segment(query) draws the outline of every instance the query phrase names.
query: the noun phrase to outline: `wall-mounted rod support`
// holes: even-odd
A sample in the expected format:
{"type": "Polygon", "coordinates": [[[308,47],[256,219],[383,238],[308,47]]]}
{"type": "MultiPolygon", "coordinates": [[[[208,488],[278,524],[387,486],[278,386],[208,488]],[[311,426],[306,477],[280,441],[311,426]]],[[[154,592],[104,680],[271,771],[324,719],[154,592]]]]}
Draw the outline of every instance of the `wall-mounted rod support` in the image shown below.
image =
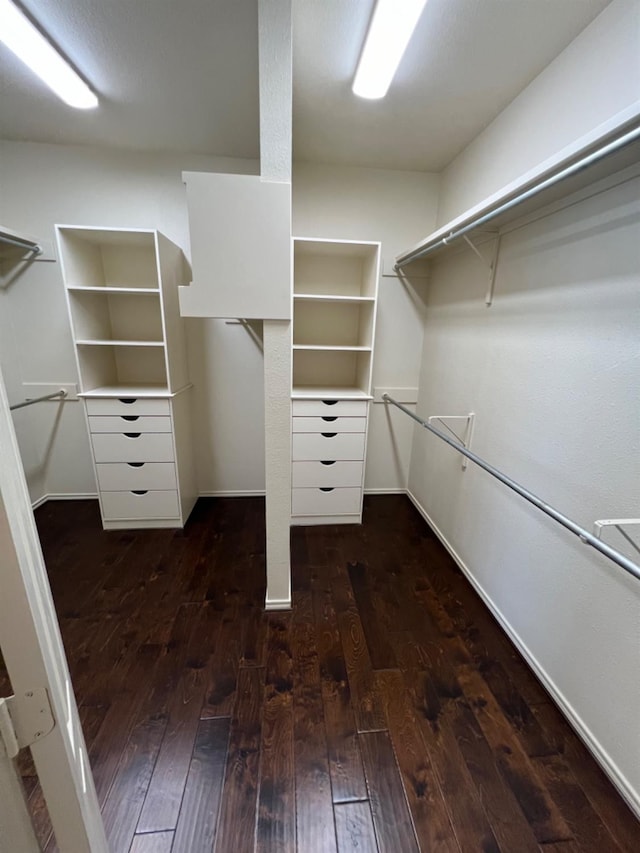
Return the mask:
{"type": "Polygon", "coordinates": [[[38,244],[31,241],[10,237],[0,234],[0,243],[12,245],[26,250],[27,251],[36,255],[41,254],[43,250],[38,244]]]}
{"type": "Polygon", "coordinates": [[[389,396],[384,393],[383,400],[394,405],[430,432],[435,435],[532,504],[580,538],[582,542],[591,546],[607,557],[634,577],[640,581],[640,567],[624,555],[604,543],[597,537],[577,524],[509,477],[472,452],[461,446],[458,442],[436,429],[389,396]]]}
{"type": "Polygon", "coordinates": [[[60,398],[61,399],[66,398],[67,394],[66,390],[62,389],[61,390],[48,395],[44,395],[36,398],[27,399],[20,403],[10,406],[10,411],[12,411],[41,402],[60,398]]]}
{"type": "Polygon", "coordinates": [[[572,163],[558,169],[551,174],[492,208],[485,213],[474,218],[466,224],[444,236],[424,243],[397,256],[394,269],[397,271],[408,264],[441,248],[492,220],[546,189],[583,170],[607,156],[640,138],[640,127],[635,127],[572,163]]]}

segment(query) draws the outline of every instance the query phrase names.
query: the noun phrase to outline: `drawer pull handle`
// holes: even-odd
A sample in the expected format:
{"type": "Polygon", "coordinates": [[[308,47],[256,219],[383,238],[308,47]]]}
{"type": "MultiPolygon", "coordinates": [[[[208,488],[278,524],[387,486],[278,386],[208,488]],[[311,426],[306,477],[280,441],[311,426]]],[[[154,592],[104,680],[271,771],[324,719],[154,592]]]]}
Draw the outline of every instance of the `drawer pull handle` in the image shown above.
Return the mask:
{"type": "Polygon", "coordinates": [[[132,494],[139,495],[144,495],[148,493],[148,490],[132,490],[132,494]]]}
{"type": "Polygon", "coordinates": [[[322,416],[322,420],[326,422],[333,422],[337,420],[337,416],[322,416]]]}
{"type": "Polygon", "coordinates": [[[138,415],[129,415],[127,416],[120,416],[121,418],[122,419],[128,422],[133,422],[138,420],[140,416],[138,415]]]}
{"type": "Polygon", "coordinates": [[[334,489],[334,487],[319,487],[320,489],[320,491],[327,492],[332,492],[334,489]]]}
{"type": "Polygon", "coordinates": [[[321,465],[330,466],[335,464],[336,460],[320,460],[321,465]]]}
{"type": "Polygon", "coordinates": [[[133,404],[133,403],[137,402],[137,398],[119,398],[119,401],[124,404],[127,405],[133,404]]]}
{"type": "Polygon", "coordinates": [[[134,468],[139,468],[143,467],[145,463],[143,462],[128,462],[127,465],[134,468]]]}
{"type": "Polygon", "coordinates": [[[329,406],[336,405],[338,401],[339,400],[322,400],[323,404],[329,406]]]}
{"type": "Polygon", "coordinates": [[[136,433],[124,433],[124,434],[127,438],[136,439],[140,437],[142,433],[138,432],[134,432],[136,433]]]}
{"type": "Polygon", "coordinates": [[[337,434],[336,432],[328,433],[330,432],[326,433],[322,432],[321,435],[326,438],[332,438],[336,436],[337,434]]]}

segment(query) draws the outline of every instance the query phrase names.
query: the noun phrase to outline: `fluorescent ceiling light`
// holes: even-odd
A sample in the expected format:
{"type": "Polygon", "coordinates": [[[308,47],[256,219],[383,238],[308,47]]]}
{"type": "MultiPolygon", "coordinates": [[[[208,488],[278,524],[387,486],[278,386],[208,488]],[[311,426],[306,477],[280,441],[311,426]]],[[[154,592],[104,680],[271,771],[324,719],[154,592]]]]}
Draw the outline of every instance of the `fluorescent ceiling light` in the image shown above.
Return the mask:
{"type": "Polygon", "coordinates": [[[380,99],[386,94],[422,12],[427,0],[377,0],[352,87],[353,92],[358,96],[369,99],[380,99]]]}
{"type": "Polygon", "coordinates": [[[59,97],[70,106],[81,109],[89,109],[98,106],[97,97],[75,71],[58,53],[39,31],[10,0],[0,0],[0,40],[21,60],[59,97]]]}

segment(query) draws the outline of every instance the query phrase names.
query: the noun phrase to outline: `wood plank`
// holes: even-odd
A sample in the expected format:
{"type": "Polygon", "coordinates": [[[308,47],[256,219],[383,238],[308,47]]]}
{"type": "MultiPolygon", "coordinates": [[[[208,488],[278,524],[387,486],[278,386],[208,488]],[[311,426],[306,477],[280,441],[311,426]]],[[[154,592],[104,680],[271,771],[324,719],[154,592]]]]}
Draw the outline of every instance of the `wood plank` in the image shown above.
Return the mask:
{"type": "Polygon", "coordinates": [[[140,833],[158,832],[166,830],[174,830],[176,826],[206,688],[205,667],[209,659],[218,627],[218,615],[207,601],[202,604],[187,605],[191,614],[191,634],[187,643],[184,663],[167,709],[168,720],[164,738],[157,758],[136,831],[140,833]]]}
{"type": "MultiPolygon", "coordinates": [[[[340,612],[337,602],[338,624],[351,694],[351,702],[355,717],[358,732],[385,730],[386,720],[382,703],[375,686],[372,667],[367,648],[365,636],[357,609],[351,606],[340,612]]],[[[343,597],[339,584],[335,583],[331,586],[335,603],[343,597]]]]}
{"type": "Polygon", "coordinates": [[[267,622],[268,628],[266,667],[266,678],[262,727],[261,755],[256,850],[265,853],[285,852],[295,849],[296,832],[295,809],[293,716],[293,661],[290,639],[291,613],[268,616],[267,622]]]}
{"type": "Polygon", "coordinates": [[[568,724],[559,710],[551,702],[531,707],[533,712],[549,736],[553,735],[554,741],[576,780],[619,847],[627,853],[633,853],[637,850],[640,827],[638,820],[617,792],[600,767],[568,724]]]}
{"type": "MultiPolygon", "coordinates": [[[[602,822],[573,776],[562,759],[557,756],[545,756],[534,760],[535,766],[554,800],[558,805],[572,833],[574,839],[585,853],[606,850],[611,853],[620,853],[621,849],[602,822]]],[[[637,840],[640,847],[640,826],[637,840]]]]}
{"type": "Polygon", "coordinates": [[[338,853],[374,853],[378,851],[370,805],[368,801],[335,804],[334,808],[338,853]]]}
{"type": "Polygon", "coordinates": [[[128,853],[171,853],[174,837],[174,832],[161,832],[138,835],[134,836],[133,842],[128,853]]]}
{"type": "Polygon", "coordinates": [[[312,598],[321,681],[321,687],[333,802],[338,803],[368,798],[354,715],[351,705],[351,695],[338,624],[329,584],[319,582],[313,585],[312,598]]]}
{"type": "Polygon", "coordinates": [[[113,850],[127,850],[132,842],[157,755],[167,723],[166,715],[152,714],[135,727],[123,751],[110,792],[101,810],[109,847],[113,850]]]}
{"type": "Polygon", "coordinates": [[[410,698],[402,674],[398,669],[375,673],[376,684],[383,699],[392,744],[402,777],[404,790],[412,817],[414,828],[421,850],[435,850],[459,853],[458,847],[438,779],[420,734],[410,698]]]}
{"type": "Polygon", "coordinates": [[[264,693],[264,669],[256,667],[239,669],[236,703],[231,721],[229,748],[226,765],[222,804],[215,844],[216,853],[225,853],[232,850],[236,853],[250,853],[254,850],[258,786],[262,712],[264,693]]]}
{"type": "Polygon", "coordinates": [[[470,705],[485,737],[492,748],[499,769],[511,788],[539,843],[572,839],[572,833],[557,806],[525,751],[515,733],[502,713],[498,704],[480,675],[469,667],[463,666],[458,669],[458,676],[470,705]]]}
{"type": "Polygon", "coordinates": [[[229,737],[230,719],[220,718],[200,721],[198,728],[176,829],[173,850],[177,853],[181,851],[192,853],[211,853],[215,837],[222,792],[229,737]]]}
{"type": "Polygon", "coordinates": [[[331,784],[323,712],[319,666],[315,642],[314,626],[306,621],[293,625],[293,657],[294,661],[293,682],[295,772],[296,833],[298,850],[321,850],[325,853],[336,850],[336,844],[331,789],[331,784]]]}
{"type": "Polygon", "coordinates": [[[231,716],[235,701],[241,650],[241,638],[237,629],[237,608],[233,604],[223,614],[215,648],[207,668],[208,678],[204,702],[201,712],[201,719],[206,719],[218,717],[231,716]]]}
{"type": "Polygon", "coordinates": [[[379,850],[383,853],[396,853],[401,850],[405,853],[419,853],[419,848],[402,784],[400,773],[397,765],[388,732],[368,732],[359,735],[370,799],[371,808],[379,850]]]}
{"type": "Polygon", "coordinates": [[[348,564],[348,573],[365,637],[372,669],[376,670],[390,668],[397,668],[398,664],[393,647],[389,640],[386,621],[381,616],[379,609],[374,602],[374,595],[368,578],[369,570],[368,566],[361,562],[348,564]]]}

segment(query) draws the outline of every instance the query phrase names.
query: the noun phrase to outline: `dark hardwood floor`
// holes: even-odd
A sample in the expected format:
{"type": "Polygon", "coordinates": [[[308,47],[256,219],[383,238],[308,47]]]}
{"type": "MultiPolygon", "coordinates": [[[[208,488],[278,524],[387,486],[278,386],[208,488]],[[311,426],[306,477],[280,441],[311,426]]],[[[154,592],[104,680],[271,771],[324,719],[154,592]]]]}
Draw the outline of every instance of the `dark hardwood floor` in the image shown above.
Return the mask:
{"type": "MultiPolygon", "coordinates": [[[[639,851],[640,826],[423,521],[404,496],[367,497],[363,526],[293,528],[292,535],[294,606],[291,612],[264,614],[264,525],[261,499],[201,499],[184,531],[102,532],[96,502],[48,502],[36,514],[112,853],[239,853],[265,851],[410,853],[414,851],[543,851],[547,853],[639,851]]],[[[25,779],[43,848],[55,850],[40,792],[27,760],[22,762],[25,779]]]]}

